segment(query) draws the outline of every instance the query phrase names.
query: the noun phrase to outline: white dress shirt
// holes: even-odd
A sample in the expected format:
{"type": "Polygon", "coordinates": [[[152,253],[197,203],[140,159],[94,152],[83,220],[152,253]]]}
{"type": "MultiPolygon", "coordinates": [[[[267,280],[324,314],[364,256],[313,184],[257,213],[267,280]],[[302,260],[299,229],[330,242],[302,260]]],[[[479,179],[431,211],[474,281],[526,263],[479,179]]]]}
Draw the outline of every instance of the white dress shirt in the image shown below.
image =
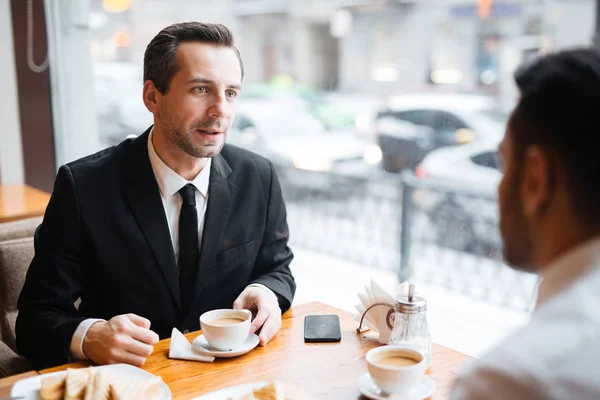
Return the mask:
{"type": "MultiPolygon", "coordinates": [[[[176,261],[179,253],[179,216],[183,201],[178,191],[187,184],[192,184],[196,189],[195,193],[198,218],[198,233],[199,241],[198,245],[201,252],[201,247],[206,209],[207,209],[211,163],[210,157],[204,168],[192,181],[188,181],[179,175],[164,163],[155,150],[153,143],[153,131],[151,131],[148,138],[148,153],[153,172],[159,187],[162,202],[167,220],[176,261]]],[[[85,320],[77,327],[72,339],[70,349],[72,356],[81,359],[87,358],[83,351],[83,341],[88,330],[96,322],[105,320],[91,318],[85,320]]],[[[260,284],[252,284],[247,287],[260,287],[276,298],[275,293],[265,286],[260,284]]]]}
{"type": "Polygon", "coordinates": [[[598,364],[600,357],[600,236],[572,249],[555,261],[543,272],[535,311],[529,324],[508,338],[499,346],[481,359],[473,362],[460,374],[451,394],[452,400],[507,399],[513,400],[530,399],[600,399],[600,370],[598,364]]]}

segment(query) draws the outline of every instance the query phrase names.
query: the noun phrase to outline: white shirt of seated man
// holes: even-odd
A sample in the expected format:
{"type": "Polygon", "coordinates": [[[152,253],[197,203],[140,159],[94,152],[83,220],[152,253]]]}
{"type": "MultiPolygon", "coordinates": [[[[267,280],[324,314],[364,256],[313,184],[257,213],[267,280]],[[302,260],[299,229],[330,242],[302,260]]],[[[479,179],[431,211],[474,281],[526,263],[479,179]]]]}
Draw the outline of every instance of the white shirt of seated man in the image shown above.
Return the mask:
{"type": "Polygon", "coordinates": [[[495,349],[479,360],[474,361],[462,371],[452,391],[451,400],[504,399],[508,400],[533,399],[600,399],[600,373],[598,367],[600,356],[600,251],[600,237],[577,247],[552,264],[543,275],[535,311],[528,325],[514,333],[495,349]]]}

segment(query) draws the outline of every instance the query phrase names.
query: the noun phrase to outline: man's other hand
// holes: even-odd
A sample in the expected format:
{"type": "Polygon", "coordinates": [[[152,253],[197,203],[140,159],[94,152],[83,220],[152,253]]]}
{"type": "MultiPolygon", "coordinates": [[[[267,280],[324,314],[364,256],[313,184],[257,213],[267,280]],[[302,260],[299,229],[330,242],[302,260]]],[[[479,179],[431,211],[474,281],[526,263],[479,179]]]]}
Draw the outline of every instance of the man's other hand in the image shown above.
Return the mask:
{"type": "Polygon", "coordinates": [[[105,322],[96,322],[90,327],[85,336],[83,344],[83,353],[91,360],[99,365],[122,363],[129,364],[140,367],[146,362],[146,358],[153,352],[154,346],[159,340],[158,334],[150,330],[150,321],[134,314],[118,315],[105,322]]]}

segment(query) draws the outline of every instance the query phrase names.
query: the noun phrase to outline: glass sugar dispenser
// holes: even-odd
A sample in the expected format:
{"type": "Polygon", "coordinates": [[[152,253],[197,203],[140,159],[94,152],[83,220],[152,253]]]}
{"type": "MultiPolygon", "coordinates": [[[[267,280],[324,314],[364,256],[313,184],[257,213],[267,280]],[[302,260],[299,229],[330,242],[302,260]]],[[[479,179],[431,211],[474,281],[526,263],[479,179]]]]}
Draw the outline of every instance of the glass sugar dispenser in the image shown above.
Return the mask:
{"type": "Polygon", "coordinates": [[[427,304],[426,300],[415,295],[415,285],[411,283],[408,287],[408,294],[400,297],[396,300],[394,308],[394,322],[389,344],[392,345],[398,345],[412,348],[424,354],[428,365],[431,366],[432,348],[432,342],[428,327],[427,318],[427,304]]]}

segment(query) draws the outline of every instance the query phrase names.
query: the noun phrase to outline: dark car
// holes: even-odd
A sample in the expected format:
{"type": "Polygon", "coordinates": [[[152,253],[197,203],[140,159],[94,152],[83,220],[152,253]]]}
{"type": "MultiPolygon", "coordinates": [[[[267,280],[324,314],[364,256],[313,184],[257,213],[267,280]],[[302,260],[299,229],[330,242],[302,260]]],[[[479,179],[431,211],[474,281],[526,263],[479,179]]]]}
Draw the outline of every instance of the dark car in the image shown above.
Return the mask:
{"type": "Polygon", "coordinates": [[[484,96],[468,94],[411,94],[393,97],[388,103],[387,107],[378,113],[374,122],[375,134],[382,153],[382,166],[385,171],[397,173],[407,168],[413,170],[430,151],[441,147],[456,146],[499,135],[503,132],[507,118],[506,114],[499,109],[493,99],[484,96]]]}

